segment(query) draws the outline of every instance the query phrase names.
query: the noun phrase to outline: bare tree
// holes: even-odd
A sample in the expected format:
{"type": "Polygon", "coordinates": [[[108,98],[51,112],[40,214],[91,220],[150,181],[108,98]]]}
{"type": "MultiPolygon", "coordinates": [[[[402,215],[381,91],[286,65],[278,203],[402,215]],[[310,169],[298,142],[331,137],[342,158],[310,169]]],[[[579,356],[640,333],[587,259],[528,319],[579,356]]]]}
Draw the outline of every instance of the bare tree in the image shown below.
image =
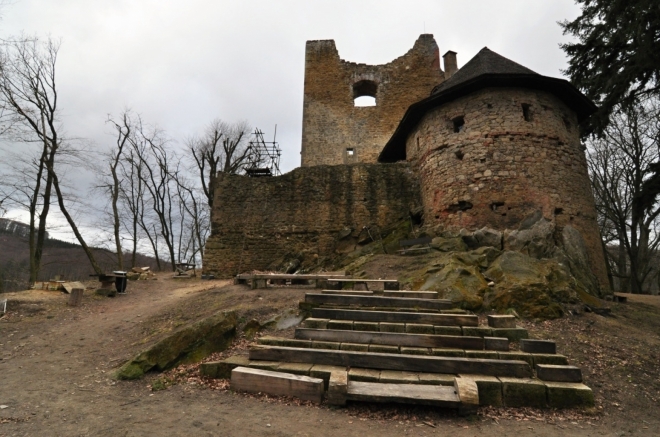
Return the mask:
{"type": "Polygon", "coordinates": [[[602,137],[590,140],[587,151],[589,166],[602,234],[606,244],[617,243],[616,253],[605,251],[614,276],[621,290],[641,294],[654,269],[652,261],[660,245],[660,233],[657,225],[660,208],[657,197],[660,190],[652,184],[657,178],[660,155],[660,105],[658,99],[649,98],[637,106],[617,107],[602,137]]]}
{"type": "Polygon", "coordinates": [[[55,189],[59,207],[84,250],[95,272],[102,273],[92,252],[85,242],[65,204],[58,176],[56,172],[56,158],[60,152],[63,141],[59,134],[58,105],[58,94],[56,86],[56,65],[59,43],[49,40],[43,43],[35,38],[22,37],[18,39],[4,42],[0,54],[0,88],[5,126],[5,133],[16,141],[43,144],[41,156],[36,164],[37,170],[33,194],[30,201],[31,233],[30,239],[31,263],[30,281],[34,281],[38,272],[52,190],[55,189]],[[42,203],[38,230],[34,232],[37,206],[41,191],[41,181],[45,181],[44,191],[41,195],[42,203]]]}
{"type": "MultiPolygon", "coordinates": [[[[130,145],[130,139],[133,134],[133,121],[129,111],[125,111],[120,115],[121,120],[118,122],[109,117],[107,122],[113,126],[116,134],[116,146],[109,153],[106,157],[106,163],[110,170],[109,179],[102,185],[108,192],[111,202],[113,225],[113,231],[117,256],[117,261],[119,270],[124,270],[123,251],[120,232],[121,230],[121,219],[119,209],[119,204],[121,187],[120,172],[121,171],[120,164],[123,158],[124,152],[130,145]]],[[[132,263],[135,263],[136,246],[134,246],[132,263]]]]}
{"type": "Polygon", "coordinates": [[[213,206],[214,187],[213,179],[218,172],[233,173],[239,173],[247,163],[249,150],[247,146],[250,128],[246,121],[230,124],[216,119],[209,124],[202,136],[193,138],[187,142],[187,146],[193,158],[198,176],[209,207],[213,206]]]}

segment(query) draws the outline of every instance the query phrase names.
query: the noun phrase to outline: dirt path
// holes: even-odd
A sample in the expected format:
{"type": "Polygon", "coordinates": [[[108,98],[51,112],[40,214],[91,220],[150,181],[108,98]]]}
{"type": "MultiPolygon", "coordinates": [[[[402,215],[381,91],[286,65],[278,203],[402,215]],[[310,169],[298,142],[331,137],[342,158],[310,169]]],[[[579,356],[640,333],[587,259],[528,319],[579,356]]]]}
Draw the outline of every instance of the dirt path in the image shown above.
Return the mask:
{"type": "MultiPolygon", "coordinates": [[[[138,340],[149,326],[148,322],[193,297],[204,294],[219,299],[223,297],[223,290],[215,290],[224,283],[174,283],[174,281],[146,281],[131,288],[128,294],[114,299],[95,298],[87,295],[82,308],[69,309],[64,306],[65,296],[38,297],[24,307],[33,309],[0,320],[0,436],[382,436],[420,435],[485,436],[507,435],[568,436],[660,435],[660,424],[656,415],[647,420],[629,420],[624,412],[599,419],[581,419],[576,421],[494,420],[484,417],[459,418],[451,413],[408,407],[368,406],[336,410],[325,406],[296,405],[296,401],[243,396],[225,390],[212,390],[192,384],[177,385],[167,390],[151,392],[147,381],[117,382],[110,377],[113,368],[143,347],[138,340]],[[374,419],[373,411],[383,411],[382,419],[374,419]],[[29,306],[39,304],[46,310],[41,311],[29,306]]],[[[264,301],[264,293],[245,292],[231,298],[233,302],[264,301]]],[[[303,293],[304,290],[288,292],[275,290],[266,293],[303,293]]]]}

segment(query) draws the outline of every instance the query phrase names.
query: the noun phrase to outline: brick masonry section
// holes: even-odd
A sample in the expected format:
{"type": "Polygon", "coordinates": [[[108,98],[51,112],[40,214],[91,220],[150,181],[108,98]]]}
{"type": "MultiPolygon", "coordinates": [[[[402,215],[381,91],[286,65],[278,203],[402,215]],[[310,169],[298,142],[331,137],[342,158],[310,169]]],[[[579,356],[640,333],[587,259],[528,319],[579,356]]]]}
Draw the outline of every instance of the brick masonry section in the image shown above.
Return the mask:
{"type": "Polygon", "coordinates": [[[367,65],[344,61],[340,58],[333,40],[308,41],[306,47],[301,166],[349,164],[358,162],[375,163],[378,155],[391,136],[409,105],[429,96],[433,87],[444,81],[444,74],[440,68],[438,47],[432,35],[426,34],[420,36],[408,53],[385,65],[367,65]],[[360,94],[372,94],[376,99],[376,106],[366,107],[354,107],[354,97],[360,94]],[[353,155],[349,156],[346,149],[353,149],[353,155]]]}
{"type": "Polygon", "coordinates": [[[591,260],[592,270],[604,288],[608,288],[605,264],[584,152],[581,146],[575,113],[557,98],[547,92],[513,88],[491,88],[479,91],[445,104],[428,112],[408,137],[406,145],[406,158],[420,177],[425,224],[434,224],[457,230],[464,228],[471,230],[487,227],[500,230],[517,228],[523,219],[536,211],[542,211],[544,217],[555,222],[559,232],[569,224],[580,232],[586,244],[591,260]]]}
{"type": "Polygon", "coordinates": [[[320,166],[299,168],[282,176],[269,178],[253,178],[237,175],[219,174],[216,180],[212,233],[205,247],[204,271],[221,277],[227,277],[250,270],[265,270],[275,261],[289,254],[305,253],[306,257],[319,258],[334,255],[342,243],[341,237],[352,232],[355,236],[366,226],[384,228],[408,216],[409,212],[421,205],[418,181],[407,163],[391,164],[360,164],[344,166],[320,166]]]}

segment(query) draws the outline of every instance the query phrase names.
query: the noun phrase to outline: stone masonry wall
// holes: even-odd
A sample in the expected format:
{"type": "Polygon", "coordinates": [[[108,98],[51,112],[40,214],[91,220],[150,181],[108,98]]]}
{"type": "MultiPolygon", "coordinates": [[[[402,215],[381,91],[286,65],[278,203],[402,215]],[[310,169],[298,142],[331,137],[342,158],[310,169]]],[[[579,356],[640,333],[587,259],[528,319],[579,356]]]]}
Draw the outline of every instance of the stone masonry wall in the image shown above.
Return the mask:
{"type": "Polygon", "coordinates": [[[205,272],[225,277],[252,270],[265,270],[275,261],[289,254],[302,252],[320,258],[333,255],[337,247],[339,235],[345,236],[349,228],[357,235],[365,226],[383,228],[408,216],[409,212],[421,205],[418,182],[408,163],[391,164],[360,164],[348,166],[322,166],[299,168],[279,177],[258,178],[220,173],[216,179],[212,232],[206,244],[204,264],[205,272]]]}
{"type": "Polygon", "coordinates": [[[400,121],[408,106],[428,96],[433,87],[444,80],[444,74],[440,68],[438,47],[432,35],[426,34],[420,36],[409,52],[387,64],[374,66],[349,62],[340,59],[333,40],[307,41],[306,49],[301,162],[303,166],[350,164],[356,162],[375,163],[378,155],[400,121]],[[376,98],[376,106],[366,107],[354,107],[355,84],[358,84],[357,94],[371,95],[376,98]],[[347,149],[353,149],[353,155],[349,156],[347,149]]]}
{"type": "Polygon", "coordinates": [[[584,152],[580,142],[576,115],[563,103],[551,94],[539,91],[520,89],[486,89],[441,106],[428,113],[409,136],[406,145],[406,156],[420,177],[425,224],[441,224],[449,228],[475,230],[485,226],[500,230],[517,228],[522,220],[539,209],[545,218],[553,220],[559,231],[569,223],[580,232],[586,243],[591,260],[592,270],[604,288],[608,288],[605,264],[584,152]],[[461,132],[455,132],[455,124],[460,124],[460,117],[464,122],[461,132]]]}

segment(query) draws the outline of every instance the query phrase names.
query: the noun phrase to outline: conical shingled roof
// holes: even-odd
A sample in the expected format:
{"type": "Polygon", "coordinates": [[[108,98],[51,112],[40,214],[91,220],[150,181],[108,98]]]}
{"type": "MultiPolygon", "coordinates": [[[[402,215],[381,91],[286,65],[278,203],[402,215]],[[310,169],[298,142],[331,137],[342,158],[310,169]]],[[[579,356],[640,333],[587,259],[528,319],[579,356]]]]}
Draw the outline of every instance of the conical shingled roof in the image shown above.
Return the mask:
{"type": "Polygon", "coordinates": [[[541,75],[496,53],[485,47],[480,52],[460,69],[449,79],[434,88],[430,96],[411,105],[407,110],[392,136],[381,152],[378,158],[378,162],[394,162],[406,159],[405,143],[409,134],[429,110],[477,91],[486,88],[519,88],[534,89],[551,93],[560,99],[575,112],[580,123],[598,109],[592,101],[583,94],[569,82],[563,79],[549,77],[541,75]]]}
{"type": "Polygon", "coordinates": [[[467,63],[450,78],[432,89],[431,95],[439,93],[447,89],[477,77],[484,74],[532,74],[537,75],[537,73],[492,51],[485,46],[467,63]]]}

